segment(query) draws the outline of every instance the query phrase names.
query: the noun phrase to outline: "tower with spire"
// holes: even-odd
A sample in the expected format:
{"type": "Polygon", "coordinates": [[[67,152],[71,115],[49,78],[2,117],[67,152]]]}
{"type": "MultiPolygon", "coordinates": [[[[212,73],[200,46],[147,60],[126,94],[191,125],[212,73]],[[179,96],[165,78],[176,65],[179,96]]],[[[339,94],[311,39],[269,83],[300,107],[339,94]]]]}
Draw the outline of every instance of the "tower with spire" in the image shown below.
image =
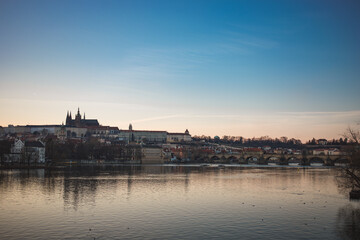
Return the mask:
{"type": "Polygon", "coordinates": [[[85,127],[96,126],[100,126],[97,119],[86,119],[85,116],[85,111],[83,117],[83,119],[80,113],[80,109],[78,108],[77,114],[75,115],[75,119],[72,119],[72,116],[71,111],[67,111],[66,121],[66,126],[75,127],[85,127]]]}
{"type": "Polygon", "coordinates": [[[81,116],[79,108],[78,107],[77,115],[76,113],[75,120],[75,126],[77,127],[81,127],[82,125],[81,120],[81,116]]]}
{"type": "Polygon", "coordinates": [[[69,126],[71,125],[72,118],[71,115],[71,111],[70,114],[68,110],[67,113],[65,124],[69,126]]]}

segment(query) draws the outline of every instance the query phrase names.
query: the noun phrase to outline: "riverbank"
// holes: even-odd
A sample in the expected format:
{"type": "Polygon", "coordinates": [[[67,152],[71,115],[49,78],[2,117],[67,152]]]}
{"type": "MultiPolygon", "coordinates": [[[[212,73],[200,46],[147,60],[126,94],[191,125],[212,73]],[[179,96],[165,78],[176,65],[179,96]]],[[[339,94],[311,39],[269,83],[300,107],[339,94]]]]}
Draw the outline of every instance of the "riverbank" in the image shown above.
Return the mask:
{"type": "Polygon", "coordinates": [[[305,168],[339,168],[342,166],[328,166],[320,164],[316,164],[305,166],[300,165],[296,164],[283,165],[273,164],[262,165],[258,164],[211,164],[189,163],[181,163],[177,164],[173,163],[155,164],[128,163],[105,163],[101,162],[85,163],[67,162],[67,163],[48,165],[43,164],[31,165],[23,165],[19,164],[7,165],[0,166],[0,170],[13,169],[57,169],[72,168],[101,167],[106,167],[129,166],[152,166],[175,167],[189,167],[212,168],[218,168],[222,169],[227,168],[296,168],[300,169],[305,168]]]}
{"type": "Polygon", "coordinates": [[[0,170],[19,169],[61,169],[67,167],[65,166],[55,166],[37,165],[6,165],[4,166],[0,166],[0,170]]]}

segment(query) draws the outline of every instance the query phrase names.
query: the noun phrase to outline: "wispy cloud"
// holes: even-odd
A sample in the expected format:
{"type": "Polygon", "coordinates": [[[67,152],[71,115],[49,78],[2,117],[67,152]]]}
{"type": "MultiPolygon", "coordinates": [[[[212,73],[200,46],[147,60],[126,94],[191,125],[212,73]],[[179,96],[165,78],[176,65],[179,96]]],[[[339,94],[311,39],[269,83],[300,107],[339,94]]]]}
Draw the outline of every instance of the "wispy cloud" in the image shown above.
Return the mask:
{"type": "Polygon", "coordinates": [[[175,118],[181,117],[181,115],[179,115],[175,114],[177,115],[172,115],[162,116],[154,117],[139,119],[132,121],[134,123],[146,122],[160,120],[175,118]]]}
{"type": "Polygon", "coordinates": [[[254,48],[272,48],[278,46],[277,42],[236,32],[229,31],[224,33],[219,33],[218,37],[202,43],[198,43],[191,46],[179,46],[156,48],[142,48],[129,50],[126,56],[121,63],[121,66],[118,72],[135,72],[139,75],[149,75],[149,73],[154,74],[154,73],[167,76],[170,74],[180,74],[185,73],[207,63],[219,61],[219,56],[236,55],[246,55],[251,54],[254,48]]]}
{"type": "Polygon", "coordinates": [[[326,111],[320,112],[322,111],[306,112],[279,112],[279,114],[291,116],[302,117],[307,117],[311,118],[318,117],[356,117],[360,118],[360,110],[354,110],[352,111],[326,111]]]}
{"type": "Polygon", "coordinates": [[[220,32],[216,38],[189,46],[177,46],[157,48],[146,48],[132,49],[128,50],[127,54],[119,64],[118,73],[127,77],[135,79],[142,79],[150,77],[157,79],[176,77],[182,74],[186,74],[190,71],[194,70],[209,63],[220,61],[222,57],[238,55],[241,56],[252,54],[257,49],[269,49],[277,47],[278,43],[272,40],[234,31],[220,32]]]}
{"type": "Polygon", "coordinates": [[[224,31],[225,36],[227,36],[229,42],[235,45],[246,47],[251,47],[268,49],[277,47],[279,45],[276,41],[257,36],[235,31],[224,31]]]}

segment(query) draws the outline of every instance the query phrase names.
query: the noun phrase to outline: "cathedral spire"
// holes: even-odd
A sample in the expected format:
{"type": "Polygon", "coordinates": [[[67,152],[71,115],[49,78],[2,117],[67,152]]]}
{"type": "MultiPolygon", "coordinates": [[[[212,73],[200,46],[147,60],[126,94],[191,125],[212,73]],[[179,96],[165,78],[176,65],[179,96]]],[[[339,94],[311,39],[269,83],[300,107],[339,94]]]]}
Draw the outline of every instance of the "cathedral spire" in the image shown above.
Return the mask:
{"type": "Polygon", "coordinates": [[[85,120],[86,118],[85,117],[85,113],[84,111],[84,115],[83,119],[85,120]]]}

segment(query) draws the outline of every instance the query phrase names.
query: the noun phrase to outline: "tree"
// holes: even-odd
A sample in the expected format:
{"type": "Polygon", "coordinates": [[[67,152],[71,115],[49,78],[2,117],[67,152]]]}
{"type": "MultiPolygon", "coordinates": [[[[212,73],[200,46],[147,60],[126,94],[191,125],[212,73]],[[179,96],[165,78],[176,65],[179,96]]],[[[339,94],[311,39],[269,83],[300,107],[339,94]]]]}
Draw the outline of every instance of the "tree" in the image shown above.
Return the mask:
{"type": "Polygon", "coordinates": [[[3,156],[10,153],[11,143],[11,142],[6,140],[2,140],[1,142],[0,140],[0,165],[3,165],[4,164],[4,160],[5,156],[3,156]]]}
{"type": "Polygon", "coordinates": [[[346,149],[346,152],[349,157],[349,161],[347,165],[342,169],[341,176],[340,180],[341,186],[347,189],[351,189],[350,197],[355,197],[360,198],[360,143],[359,145],[360,137],[360,131],[356,129],[349,127],[346,132],[345,136],[348,140],[349,144],[346,149]]]}

